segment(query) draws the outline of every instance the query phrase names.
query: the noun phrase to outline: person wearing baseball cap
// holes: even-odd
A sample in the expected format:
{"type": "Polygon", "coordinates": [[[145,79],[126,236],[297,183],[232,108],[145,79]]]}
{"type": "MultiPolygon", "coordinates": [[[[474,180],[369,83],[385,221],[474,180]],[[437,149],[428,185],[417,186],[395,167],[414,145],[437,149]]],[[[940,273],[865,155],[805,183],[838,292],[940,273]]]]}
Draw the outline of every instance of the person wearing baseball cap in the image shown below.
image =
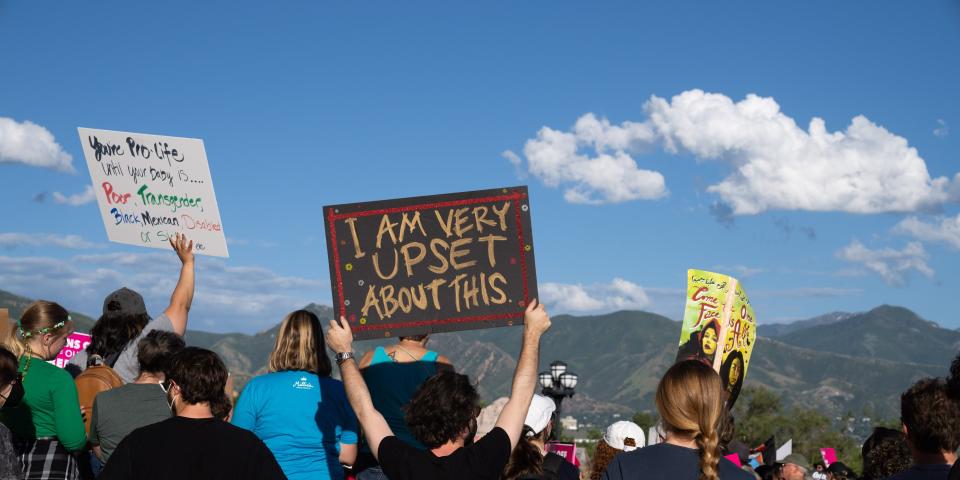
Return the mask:
{"type": "Polygon", "coordinates": [[[501,478],[507,480],[534,478],[569,480],[579,480],[579,469],[571,463],[567,462],[562,456],[547,451],[545,444],[552,432],[553,424],[553,417],[556,410],[555,402],[551,398],[538,394],[534,394],[524,422],[521,438],[513,452],[501,478]]]}
{"type": "Polygon", "coordinates": [[[633,451],[645,445],[645,436],[642,428],[630,421],[619,421],[608,426],[602,438],[597,443],[596,452],[593,459],[590,479],[599,480],[607,466],[617,454],[633,451]]]}
{"type": "Polygon", "coordinates": [[[812,470],[809,462],[803,454],[795,453],[791,453],[782,460],[781,475],[784,480],[804,480],[811,471],[812,470]]]}
{"type": "Polygon", "coordinates": [[[155,318],[150,318],[143,298],[138,292],[124,287],[109,294],[104,300],[102,314],[91,331],[91,342],[86,349],[79,352],[69,361],[68,370],[77,375],[91,365],[110,365],[125,383],[132,383],[138,375],[137,344],[152,330],[172,331],[182,336],[186,329],[189,310],[194,296],[195,266],[193,244],[186,236],[178,233],[168,241],[182,263],[179,278],[172,294],[170,303],[163,313],[155,318]]]}

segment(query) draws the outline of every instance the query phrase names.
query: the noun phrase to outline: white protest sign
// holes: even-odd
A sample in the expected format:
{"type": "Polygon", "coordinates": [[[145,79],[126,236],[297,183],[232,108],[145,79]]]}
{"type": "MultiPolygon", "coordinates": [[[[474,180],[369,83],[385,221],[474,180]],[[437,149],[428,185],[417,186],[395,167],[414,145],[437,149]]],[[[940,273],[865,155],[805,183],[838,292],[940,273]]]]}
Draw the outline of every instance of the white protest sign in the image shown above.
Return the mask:
{"type": "Polygon", "coordinates": [[[79,135],[108,237],[110,241],[147,247],[169,249],[168,239],[176,233],[184,233],[193,241],[195,253],[223,257],[229,256],[211,176],[202,140],[146,134],[79,128],[79,135]]]}

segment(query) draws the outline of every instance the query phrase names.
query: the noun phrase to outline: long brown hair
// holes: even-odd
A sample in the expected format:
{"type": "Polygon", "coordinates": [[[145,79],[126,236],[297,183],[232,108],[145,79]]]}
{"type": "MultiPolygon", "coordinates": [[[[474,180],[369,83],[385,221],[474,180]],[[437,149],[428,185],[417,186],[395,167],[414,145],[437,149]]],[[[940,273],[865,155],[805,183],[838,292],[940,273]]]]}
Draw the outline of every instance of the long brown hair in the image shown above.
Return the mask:
{"type": "Polygon", "coordinates": [[[547,428],[538,433],[534,432],[529,426],[524,425],[522,430],[521,437],[516,446],[512,452],[508,462],[501,476],[501,480],[515,480],[525,476],[537,476],[543,474],[543,468],[544,456],[538,447],[532,443],[533,439],[544,441],[546,436],[547,428]]]}
{"type": "Polygon", "coordinates": [[[299,310],[289,314],[283,321],[276,336],[274,348],[270,355],[268,367],[270,371],[299,370],[309,371],[321,376],[329,377],[332,371],[332,365],[326,353],[322,328],[319,320],[315,314],[306,310],[299,310]]]}
{"type": "Polygon", "coordinates": [[[700,361],[688,360],[673,365],[662,378],[657,388],[655,400],[657,409],[666,431],[694,438],[699,450],[700,480],[718,480],[718,465],[720,456],[718,428],[723,409],[722,388],[718,374],[700,361]]]}

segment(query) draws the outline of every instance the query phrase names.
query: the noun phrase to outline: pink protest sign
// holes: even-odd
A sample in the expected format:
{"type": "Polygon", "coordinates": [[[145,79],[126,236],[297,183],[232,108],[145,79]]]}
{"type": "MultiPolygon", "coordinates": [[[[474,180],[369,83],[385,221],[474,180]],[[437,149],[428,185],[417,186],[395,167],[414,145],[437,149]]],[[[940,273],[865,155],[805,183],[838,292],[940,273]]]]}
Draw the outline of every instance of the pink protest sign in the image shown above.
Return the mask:
{"type": "Polygon", "coordinates": [[[830,467],[828,466],[837,461],[836,453],[834,448],[821,448],[820,451],[826,467],[830,467]]]}
{"type": "Polygon", "coordinates": [[[63,368],[76,353],[86,348],[90,342],[92,337],[87,333],[73,332],[67,339],[67,343],[52,363],[58,367],[63,368]]]}
{"type": "Polygon", "coordinates": [[[566,443],[550,442],[545,445],[548,452],[551,452],[561,456],[568,462],[578,467],[579,467],[580,463],[576,455],[576,447],[574,444],[566,443]]]}
{"type": "Polygon", "coordinates": [[[723,457],[733,463],[738,467],[742,467],[742,463],[741,462],[738,454],[736,453],[732,453],[734,454],[727,455],[723,457]]]}

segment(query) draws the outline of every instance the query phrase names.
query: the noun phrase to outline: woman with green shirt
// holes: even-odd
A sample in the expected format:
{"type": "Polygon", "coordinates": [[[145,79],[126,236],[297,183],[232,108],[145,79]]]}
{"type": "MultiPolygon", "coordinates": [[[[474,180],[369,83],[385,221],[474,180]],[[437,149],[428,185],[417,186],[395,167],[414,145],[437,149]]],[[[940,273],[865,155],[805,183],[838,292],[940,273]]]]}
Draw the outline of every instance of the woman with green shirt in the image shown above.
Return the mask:
{"type": "Polygon", "coordinates": [[[83,450],[87,442],[75,385],[70,373],[46,362],[56,358],[73,329],[73,324],[66,310],[56,303],[41,300],[33,303],[25,310],[19,323],[19,333],[22,338],[24,350],[18,359],[25,395],[17,407],[0,411],[0,419],[13,433],[14,448],[20,459],[25,480],[78,479],[79,475],[77,460],[71,452],[83,450]]]}

